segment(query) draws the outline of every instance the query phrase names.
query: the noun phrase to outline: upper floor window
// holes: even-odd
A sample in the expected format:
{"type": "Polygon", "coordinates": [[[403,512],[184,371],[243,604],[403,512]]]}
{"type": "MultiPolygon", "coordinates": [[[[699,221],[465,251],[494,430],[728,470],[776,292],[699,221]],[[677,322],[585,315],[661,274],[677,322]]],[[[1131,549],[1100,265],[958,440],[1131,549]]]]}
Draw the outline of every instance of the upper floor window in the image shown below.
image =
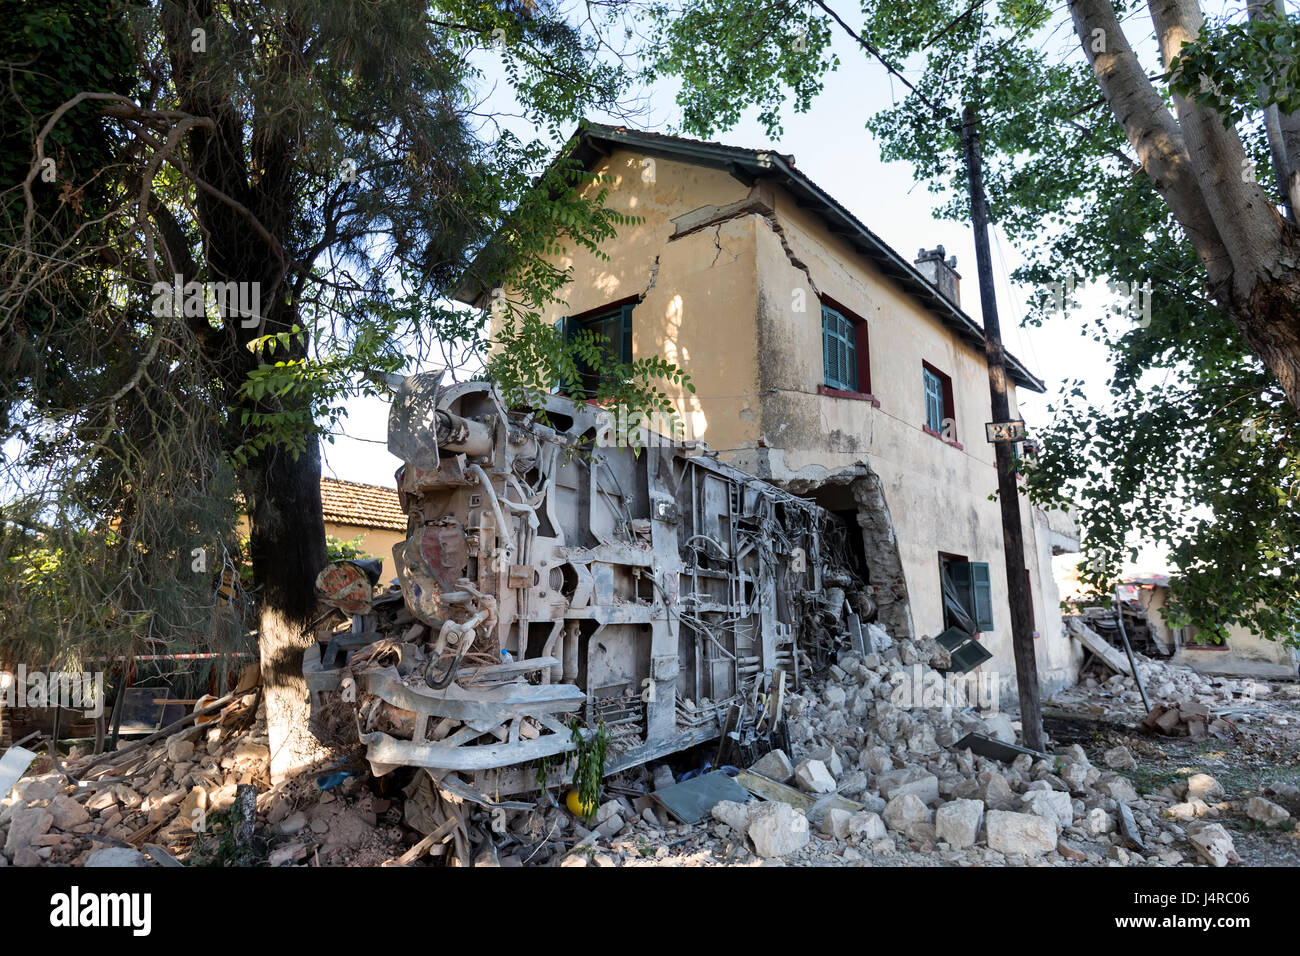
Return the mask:
{"type": "MultiPolygon", "coordinates": [[[[580,331],[587,330],[603,337],[604,350],[608,360],[627,364],[632,362],[632,313],[635,303],[629,302],[617,306],[604,308],[576,316],[562,318],[556,323],[567,341],[580,331]]],[[[597,371],[584,365],[580,366],[583,393],[588,396],[595,394],[599,379],[597,371]]]]}
{"type": "Polygon", "coordinates": [[[956,441],[954,401],[951,378],[927,363],[923,363],[923,376],[925,407],[925,427],[934,433],[950,441],[956,441]]]}
{"type": "Polygon", "coordinates": [[[866,393],[870,391],[867,337],[867,327],[865,322],[845,314],[845,310],[822,303],[821,307],[823,342],[824,372],[825,385],[831,388],[848,391],[866,393]]]}

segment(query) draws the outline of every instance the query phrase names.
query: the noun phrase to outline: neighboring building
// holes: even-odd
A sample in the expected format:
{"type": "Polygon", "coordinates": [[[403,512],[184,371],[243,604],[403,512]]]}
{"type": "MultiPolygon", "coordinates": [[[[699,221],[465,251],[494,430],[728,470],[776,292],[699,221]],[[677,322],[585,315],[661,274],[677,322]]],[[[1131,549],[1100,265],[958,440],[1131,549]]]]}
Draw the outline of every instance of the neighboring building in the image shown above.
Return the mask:
{"type": "Polygon", "coordinates": [[[1143,575],[1127,578],[1121,588],[1121,598],[1135,602],[1145,610],[1151,622],[1153,635],[1173,654],[1173,663],[1188,665],[1204,673],[1258,678],[1297,677],[1297,649],[1278,640],[1270,640],[1240,625],[1229,626],[1227,640],[1221,643],[1200,635],[1195,627],[1174,628],[1165,620],[1164,610],[1169,601],[1170,579],[1168,575],[1143,575]]]}
{"type": "Polygon", "coordinates": [[[362,550],[371,557],[384,559],[384,580],[394,577],[392,549],[395,544],[406,539],[407,517],[401,509],[396,489],[325,478],[321,478],[322,509],[326,534],[348,542],[360,537],[362,550]]]}
{"type": "MultiPolygon", "coordinates": [[[[580,250],[556,262],[574,271],[565,306],[548,317],[563,327],[602,331],[625,361],[660,354],[692,375],[697,394],[667,386],[690,438],[703,440],[724,460],[844,515],[862,529],[862,554],[881,609],[881,622],[895,635],[938,636],[947,624],[941,581],[944,568],[965,596],[1001,674],[1014,674],[1003,552],[993,448],[983,433],[991,414],[982,327],[960,308],[959,276],[940,246],[909,263],[794,167],[792,156],[592,125],[577,140],[576,155],[588,169],[609,176],[607,205],[641,220],[601,246],[607,260],[580,250]]],[[[1049,530],[1047,515],[1021,501],[1040,673],[1046,691],[1073,681],[1082,655],[1064,635],[1050,559],[1062,549],[1062,536],[1049,530]]],[[[1015,389],[1045,390],[1020,361],[1008,355],[1012,409],[1017,407],[1015,389]]],[[[467,280],[456,294],[463,302],[486,306],[488,290],[467,280]]],[[[1015,680],[1002,681],[1003,695],[1014,699],[1015,680]]]]}
{"type": "MultiPolygon", "coordinates": [[[[392,546],[406,537],[407,521],[395,489],[322,477],[320,483],[325,534],[349,543],[359,537],[362,551],[369,556],[383,559],[384,581],[394,576],[392,546]]],[[[248,538],[249,524],[246,516],[241,516],[238,531],[241,538],[248,538]]]]}

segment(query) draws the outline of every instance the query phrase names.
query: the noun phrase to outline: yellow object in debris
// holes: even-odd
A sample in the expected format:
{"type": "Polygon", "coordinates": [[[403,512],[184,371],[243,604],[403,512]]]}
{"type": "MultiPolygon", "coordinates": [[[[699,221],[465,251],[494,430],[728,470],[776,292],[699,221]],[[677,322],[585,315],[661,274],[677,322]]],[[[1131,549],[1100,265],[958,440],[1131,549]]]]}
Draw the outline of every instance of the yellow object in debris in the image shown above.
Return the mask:
{"type": "Polygon", "coordinates": [[[566,797],[566,806],[574,815],[585,819],[591,817],[597,808],[593,805],[589,804],[582,804],[578,790],[570,790],[566,797]]]}

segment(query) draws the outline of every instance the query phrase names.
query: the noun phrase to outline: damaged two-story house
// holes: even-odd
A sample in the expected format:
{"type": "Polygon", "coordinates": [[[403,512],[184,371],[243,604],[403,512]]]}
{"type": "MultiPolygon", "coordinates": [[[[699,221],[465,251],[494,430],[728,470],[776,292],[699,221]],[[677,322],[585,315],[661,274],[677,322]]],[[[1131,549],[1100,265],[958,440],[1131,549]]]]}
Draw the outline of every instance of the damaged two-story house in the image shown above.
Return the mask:
{"type": "MultiPolygon", "coordinates": [[[[624,361],[660,354],[692,375],[697,392],[668,389],[689,438],[703,440],[720,459],[828,508],[861,528],[861,558],[871,579],[882,625],[894,636],[939,636],[952,621],[953,592],[968,612],[991,659],[985,666],[1011,679],[1014,667],[999,504],[993,446],[984,438],[991,411],[982,327],[960,307],[960,277],[940,246],[909,263],[799,170],[791,156],[589,124],[569,146],[588,170],[609,176],[607,205],[640,220],[601,245],[607,260],[580,250],[556,260],[573,278],[549,319],[563,327],[596,329],[624,361]]],[[[1064,635],[1051,559],[1061,549],[1042,512],[1021,501],[1038,662],[1044,692],[1074,681],[1081,654],[1064,635]]],[[[1043,392],[1045,386],[1015,357],[1008,355],[1012,409],[1019,389],[1043,392]]],[[[489,291],[467,280],[456,294],[463,302],[484,307],[489,291]]],[[[1014,679],[1000,682],[1005,700],[1015,697],[1014,679]]]]}

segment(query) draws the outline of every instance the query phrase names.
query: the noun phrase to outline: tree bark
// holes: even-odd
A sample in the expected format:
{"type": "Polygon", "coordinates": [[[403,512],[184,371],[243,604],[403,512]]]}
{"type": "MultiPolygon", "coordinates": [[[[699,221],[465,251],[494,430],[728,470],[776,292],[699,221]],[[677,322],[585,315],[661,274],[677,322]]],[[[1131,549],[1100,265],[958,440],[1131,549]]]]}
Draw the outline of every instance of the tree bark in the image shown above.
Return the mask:
{"type": "Polygon", "coordinates": [[[315,638],[309,628],[316,611],[315,576],[326,562],[325,532],[321,508],[319,447],[313,436],[306,450],[295,459],[284,448],[271,448],[261,454],[250,470],[250,547],[255,580],[261,585],[259,641],[273,784],[318,760],[324,751],[309,727],[310,703],[302,670],[303,652],[315,638]]]}

